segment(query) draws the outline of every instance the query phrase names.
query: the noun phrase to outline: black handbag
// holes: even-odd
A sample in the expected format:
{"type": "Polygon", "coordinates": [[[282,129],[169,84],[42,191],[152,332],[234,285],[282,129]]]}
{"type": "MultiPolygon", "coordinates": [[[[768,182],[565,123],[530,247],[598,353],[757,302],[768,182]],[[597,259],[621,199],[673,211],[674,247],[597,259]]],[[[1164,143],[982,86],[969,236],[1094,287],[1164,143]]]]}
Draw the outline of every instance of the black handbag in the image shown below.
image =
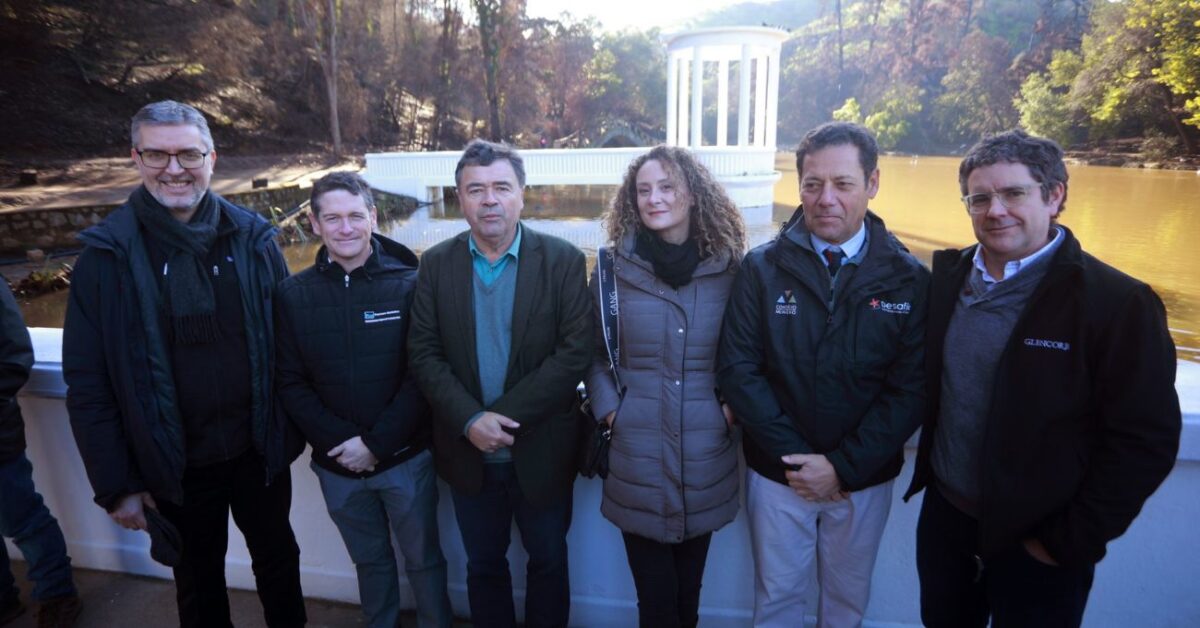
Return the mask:
{"type": "MultiPolygon", "coordinates": [[[[619,351],[618,340],[619,336],[618,299],[614,267],[614,253],[606,247],[599,247],[597,260],[598,274],[597,288],[601,306],[602,331],[609,364],[609,369],[615,385],[623,398],[624,392],[617,370],[619,351]]],[[[594,416],[590,401],[584,391],[580,389],[580,428],[581,441],[579,455],[579,473],[586,478],[597,477],[606,478],[608,474],[608,454],[613,428],[600,417],[594,416]]]]}

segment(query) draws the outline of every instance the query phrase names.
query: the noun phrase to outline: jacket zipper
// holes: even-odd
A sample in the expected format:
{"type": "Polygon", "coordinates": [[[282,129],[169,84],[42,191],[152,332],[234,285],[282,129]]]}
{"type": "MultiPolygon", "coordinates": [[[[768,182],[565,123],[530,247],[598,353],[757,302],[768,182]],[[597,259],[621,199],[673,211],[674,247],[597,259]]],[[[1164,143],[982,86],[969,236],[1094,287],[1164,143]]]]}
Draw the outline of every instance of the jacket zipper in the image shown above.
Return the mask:
{"type": "MultiPolygon", "coordinates": [[[[352,313],[353,309],[350,289],[351,287],[351,278],[349,273],[344,273],[344,308],[346,319],[346,341],[347,355],[354,355],[353,336],[354,322],[352,313]]],[[[350,359],[348,363],[350,373],[348,381],[352,382],[356,381],[354,369],[356,360],[350,359]]],[[[355,409],[353,417],[344,417],[358,426],[357,409],[355,409]]]]}

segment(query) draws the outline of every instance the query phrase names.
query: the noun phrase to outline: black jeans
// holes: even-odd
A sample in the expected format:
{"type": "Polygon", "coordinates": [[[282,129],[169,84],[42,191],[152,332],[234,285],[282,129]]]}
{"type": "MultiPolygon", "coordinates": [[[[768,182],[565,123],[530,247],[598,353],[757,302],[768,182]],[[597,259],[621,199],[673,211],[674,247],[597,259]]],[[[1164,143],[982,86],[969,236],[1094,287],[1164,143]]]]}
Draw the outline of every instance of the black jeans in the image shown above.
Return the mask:
{"type": "Polygon", "coordinates": [[[230,512],[245,538],[266,623],[272,628],[291,628],[305,625],[306,617],[299,573],[299,550],[288,518],[291,498],[290,470],[280,473],[268,487],[266,483],[263,460],[252,450],[234,459],[184,471],[184,504],[179,506],[163,501],[158,502],[161,512],[179,529],[183,542],[180,565],[174,568],[181,627],[187,628],[232,628],[225,576],[225,557],[228,540],[228,523],[230,512]]]}
{"type": "Polygon", "coordinates": [[[482,488],[478,494],[470,495],[452,489],[455,512],[467,557],[467,583],[472,625],[478,628],[510,628],[516,625],[510,570],[506,555],[510,543],[512,522],[515,518],[523,545],[528,555],[524,625],[531,628],[567,627],[570,606],[570,593],[566,536],[571,522],[572,504],[570,496],[550,506],[536,507],[525,497],[517,480],[513,463],[484,464],[482,488]]]}
{"type": "Polygon", "coordinates": [[[697,626],[701,583],[711,538],[709,533],[674,544],[661,543],[623,531],[623,538],[638,597],[639,624],[643,628],[684,628],[697,626]]]}
{"type": "Polygon", "coordinates": [[[923,623],[930,628],[986,626],[990,614],[993,628],[1020,627],[1079,627],[1093,580],[1094,565],[1070,567],[1052,566],[1033,559],[1020,543],[996,556],[978,558],[978,521],[952,506],[934,486],[926,488],[917,529],[917,564],[920,583],[921,614],[923,623]]]}

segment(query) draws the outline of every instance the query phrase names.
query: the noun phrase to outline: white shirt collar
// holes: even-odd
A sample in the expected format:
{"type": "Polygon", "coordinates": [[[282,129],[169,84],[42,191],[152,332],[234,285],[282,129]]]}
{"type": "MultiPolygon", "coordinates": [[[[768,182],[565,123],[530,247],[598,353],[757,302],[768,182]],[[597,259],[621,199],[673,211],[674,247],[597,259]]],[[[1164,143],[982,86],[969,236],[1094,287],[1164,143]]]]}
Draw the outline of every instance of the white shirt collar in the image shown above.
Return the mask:
{"type": "Polygon", "coordinates": [[[1027,257],[1017,260],[1007,262],[1004,266],[1003,275],[1000,279],[993,278],[989,275],[984,262],[982,246],[977,246],[973,259],[975,268],[980,271],[983,281],[987,284],[994,284],[1009,279],[1033,262],[1056,249],[1063,236],[1063,230],[1056,225],[1054,229],[1055,236],[1045,245],[1027,257]]]}
{"type": "Polygon", "coordinates": [[[841,249],[844,255],[847,259],[853,259],[858,253],[864,244],[866,237],[865,220],[854,235],[845,242],[839,245],[832,244],[820,238],[814,234],[810,233],[810,240],[813,248],[817,254],[823,257],[823,254],[826,249],[836,246],[841,249]]]}

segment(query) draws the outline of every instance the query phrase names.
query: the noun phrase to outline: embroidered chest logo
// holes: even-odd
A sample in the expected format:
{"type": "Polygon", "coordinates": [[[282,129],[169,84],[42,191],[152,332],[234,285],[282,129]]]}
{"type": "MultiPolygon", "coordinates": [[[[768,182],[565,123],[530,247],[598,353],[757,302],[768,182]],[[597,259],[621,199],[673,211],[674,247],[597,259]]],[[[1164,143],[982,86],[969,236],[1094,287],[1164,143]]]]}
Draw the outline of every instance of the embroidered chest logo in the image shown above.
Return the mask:
{"type": "Polygon", "coordinates": [[[894,314],[907,315],[911,314],[912,306],[910,302],[900,302],[898,303],[885,301],[878,298],[873,298],[867,303],[872,310],[890,314],[894,314]]]}
{"type": "Polygon", "coordinates": [[[1029,347],[1051,349],[1065,352],[1070,350],[1070,343],[1063,341],[1050,340],[1046,339],[1025,338],[1023,344],[1029,347]]]}
{"type": "Polygon", "coordinates": [[[366,325],[399,320],[400,320],[402,315],[400,310],[389,310],[379,312],[368,310],[363,312],[363,321],[366,325]]]}
{"type": "Polygon", "coordinates": [[[792,290],[784,290],[776,301],[775,310],[775,315],[788,315],[793,316],[797,314],[797,302],[792,290]]]}

